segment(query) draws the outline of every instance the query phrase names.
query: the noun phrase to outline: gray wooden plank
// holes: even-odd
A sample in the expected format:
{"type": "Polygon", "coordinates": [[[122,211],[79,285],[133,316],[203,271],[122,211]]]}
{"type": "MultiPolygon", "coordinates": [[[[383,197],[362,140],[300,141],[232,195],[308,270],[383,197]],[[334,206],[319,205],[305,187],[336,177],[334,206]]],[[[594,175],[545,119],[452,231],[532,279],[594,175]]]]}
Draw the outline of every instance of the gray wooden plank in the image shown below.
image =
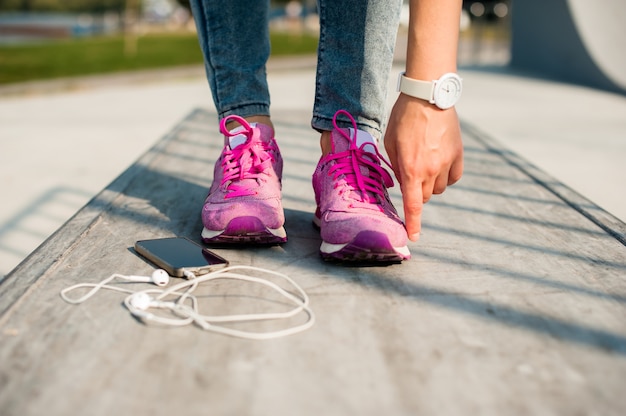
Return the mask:
{"type": "MultiPolygon", "coordinates": [[[[142,414],[334,414],[623,414],[626,408],[622,393],[626,369],[626,252],[624,245],[479,137],[478,133],[465,127],[466,171],[464,179],[426,207],[422,240],[410,246],[414,259],[391,267],[346,267],[322,262],[318,256],[319,236],[310,223],[315,206],[309,179],[317,160],[317,135],[307,127],[308,114],[282,112],[275,117],[285,164],[284,195],[289,243],[279,247],[214,250],[236,264],[252,265],[281,271],[297,279],[311,297],[318,321],[311,331],[272,341],[249,341],[203,332],[196,327],[172,329],[140,324],[120,304],[123,295],[104,292],[81,306],[66,305],[58,295],[63,288],[82,281],[98,281],[113,273],[148,274],[153,268],[128,250],[137,239],[179,235],[198,240],[201,227],[199,213],[212,173],[212,165],[222,145],[215,128],[215,115],[200,109],[192,113],[128,172],[96,198],[0,284],[0,411],[3,415],[142,414]]],[[[238,297],[242,290],[223,282],[206,289],[222,312],[251,307],[254,296],[238,297]]],[[[400,208],[399,190],[393,187],[391,196],[400,208]]]]}

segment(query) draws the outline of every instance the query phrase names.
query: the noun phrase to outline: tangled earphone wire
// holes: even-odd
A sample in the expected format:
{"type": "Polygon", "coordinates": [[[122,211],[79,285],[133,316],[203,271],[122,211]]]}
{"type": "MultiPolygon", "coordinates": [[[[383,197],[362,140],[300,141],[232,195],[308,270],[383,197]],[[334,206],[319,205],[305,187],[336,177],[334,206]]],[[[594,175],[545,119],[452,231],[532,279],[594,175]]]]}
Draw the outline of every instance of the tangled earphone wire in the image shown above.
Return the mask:
{"type": "Polygon", "coordinates": [[[308,295],[297,283],[285,274],[251,266],[231,266],[199,276],[185,270],[186,280],[168,288],[164,288],[169,282],[169,275],[162,269],[155,270],[151,277],[114,274],[98,283],[81,283],[68,287],[60,292],[61,298],[71,304],[81,304],[93,296],[101,289],[111,290],[128,294],[123,302],[131,315],[145,323],[153,322],[168,326],[184,326],[194,324],[205,330],[241,338],[262,340],[282,337],[301,332],[311,327],[315,321],[315,316],[311,308],[308,295]],[[292,308],[283,312],[276,312],[224,315],[203,315],[199,310],[199,300],[193,293],[202,283],[223,279],[243,281],[268,287],[293,304],[292,308]],[[305,322],[281,330],[266,332],[247,331],[228,327],[223,325],[227,323],[278,320],[291,318],[303,312],[307,317],[305,322]],[[115,278],[133,282],[151,282],[161,287],[135,291],[111,285],[115,278]],[[238,273],[243,270],[279,277],[290,285],[296,294],[267,279],[238,273]],[[92,288],[86,294],[78,298],[69,298],[68,293],[81,288],[92,288]],[[174,317],[164,317],[151,312],[150,309],[164,309],[172,312],[174,317]]]}

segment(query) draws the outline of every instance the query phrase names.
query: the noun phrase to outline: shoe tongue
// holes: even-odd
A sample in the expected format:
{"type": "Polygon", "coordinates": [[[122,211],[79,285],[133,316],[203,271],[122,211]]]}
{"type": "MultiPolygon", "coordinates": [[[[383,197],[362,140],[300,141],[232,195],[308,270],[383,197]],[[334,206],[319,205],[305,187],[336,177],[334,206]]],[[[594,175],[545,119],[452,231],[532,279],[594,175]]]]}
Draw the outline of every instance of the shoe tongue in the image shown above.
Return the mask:
{"type": "MultiPolygon", "coordinates": [[[[230,148],[233,149],[245,143],[249,139],[245,133],[247,128],[240,126],[231,131],[232,136],[228,138],[228,143],[230,148]]],[[[256,127],[256,123],[249,123],[252,128],[256,127]]]]}
{"type": "Polygon", "coordinates": [[[354,128],[347,129],[347,133],[351,139],[349,142],[343,135],[338,132],[335,133],[334,142],[334,148],[335,152],[340,152],[347,151],[350,147],[351,141],[355,139],[355,146],[362,149],[367,152],[376,155],[376,141],[370,133],[360,130],[356,130],[356,137],[354,128]]]}
{"type": "MultiPolygon", "coordinates": [[[[362,145],[364,151],[374,154],[376,154],[376,141],[370,133],[360,130],[356,130],[356,145],[359,149],[362,145]]],[[[354,137],[354,128],[349,128],[351,138],[354,137]]]]}

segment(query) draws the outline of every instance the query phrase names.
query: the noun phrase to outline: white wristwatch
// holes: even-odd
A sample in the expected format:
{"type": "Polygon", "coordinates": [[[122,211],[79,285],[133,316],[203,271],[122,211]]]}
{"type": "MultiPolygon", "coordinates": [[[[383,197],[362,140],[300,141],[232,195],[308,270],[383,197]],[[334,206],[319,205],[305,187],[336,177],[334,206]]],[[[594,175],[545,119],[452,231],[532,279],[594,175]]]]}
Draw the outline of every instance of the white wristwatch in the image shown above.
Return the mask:
{"type": "Polygon", "coordinates": [[[462,90],[462,79],[455,73],[446,73],[437,80],[429,81],[421,81],[406,77],[404,72],[399,74],[398,83],[398,91],[413,97],[425,100],[441,109],[445,109],[453,107],[459,100],[462,90]]]}

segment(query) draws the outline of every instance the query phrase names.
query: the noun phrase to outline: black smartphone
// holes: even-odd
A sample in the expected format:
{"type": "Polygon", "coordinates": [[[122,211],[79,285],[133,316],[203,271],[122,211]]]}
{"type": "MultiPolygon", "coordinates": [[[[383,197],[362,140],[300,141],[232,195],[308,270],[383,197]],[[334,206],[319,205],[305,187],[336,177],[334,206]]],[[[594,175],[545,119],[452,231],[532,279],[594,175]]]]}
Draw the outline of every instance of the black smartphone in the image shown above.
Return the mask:
{"type": "Polygon", "coordinates": [[[180,237],[172,237],[166,238],[146,240],[140,240],[135,243],[135,251],[156,265],[167,271],[171,276],[178,277],[184,277],[183,269],[198,275],[205,274],[228,265],[228,261],[216,254],[196,243],[186,238],[180,237]]]}

